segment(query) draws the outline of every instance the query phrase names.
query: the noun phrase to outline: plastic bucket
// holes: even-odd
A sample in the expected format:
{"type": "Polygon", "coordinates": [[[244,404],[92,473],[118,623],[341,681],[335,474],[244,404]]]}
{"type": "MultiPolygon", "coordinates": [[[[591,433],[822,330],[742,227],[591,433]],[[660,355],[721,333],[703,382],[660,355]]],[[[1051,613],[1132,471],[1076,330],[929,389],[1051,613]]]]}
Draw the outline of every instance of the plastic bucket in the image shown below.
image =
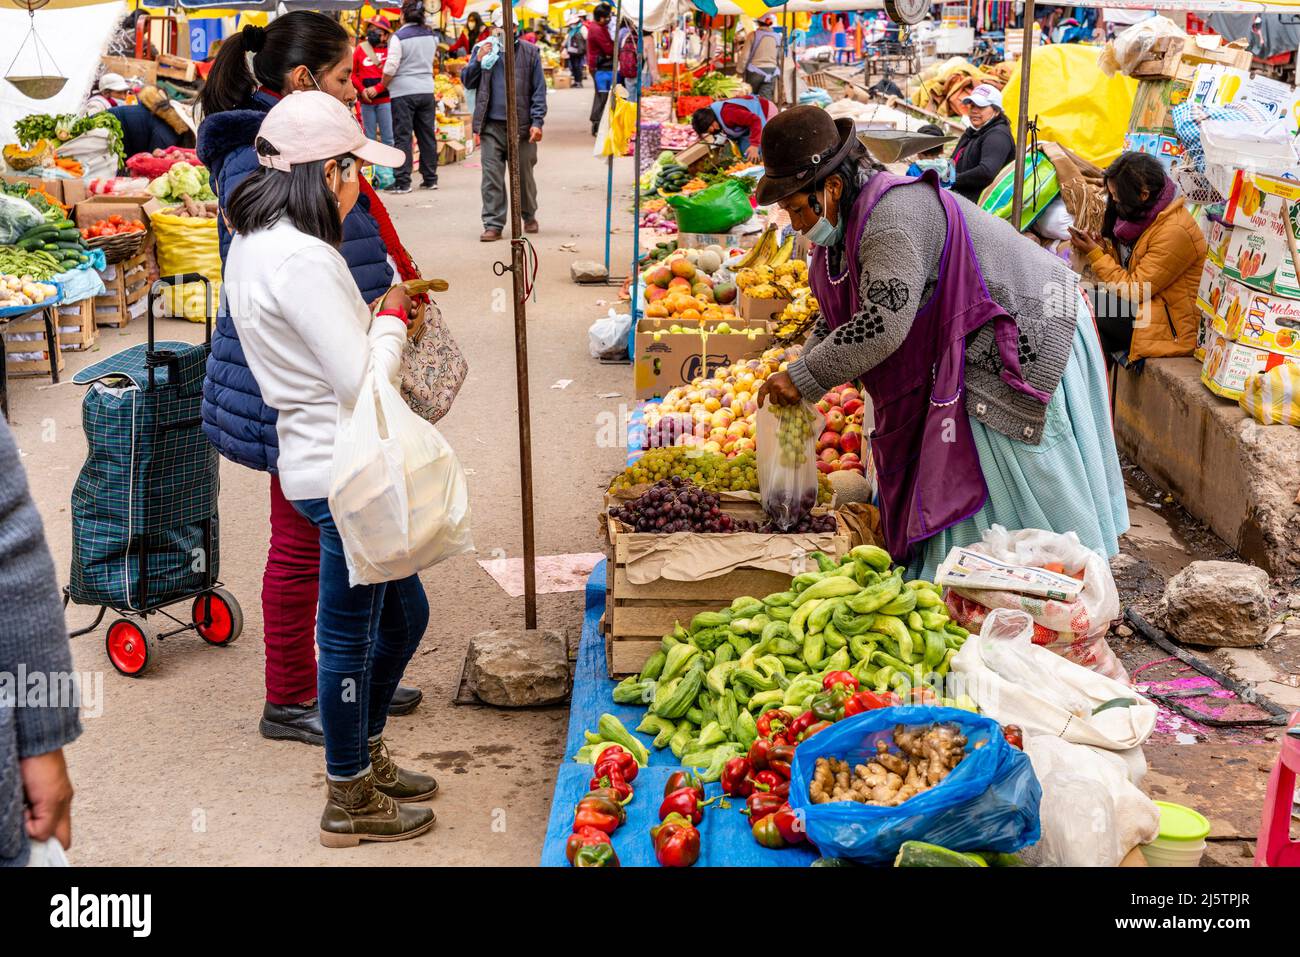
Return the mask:
{"type": "Polygon", "coordinates": [[[1178,804],[1156,801],[1156,805],[1160,811],[1160,827],[1157,839],[1141,848],[1148,865],[1152,867],[1198,867],[1206,845],[1206,841],[1210,828],[1208,820],[1195,810],[1178,804]]]}

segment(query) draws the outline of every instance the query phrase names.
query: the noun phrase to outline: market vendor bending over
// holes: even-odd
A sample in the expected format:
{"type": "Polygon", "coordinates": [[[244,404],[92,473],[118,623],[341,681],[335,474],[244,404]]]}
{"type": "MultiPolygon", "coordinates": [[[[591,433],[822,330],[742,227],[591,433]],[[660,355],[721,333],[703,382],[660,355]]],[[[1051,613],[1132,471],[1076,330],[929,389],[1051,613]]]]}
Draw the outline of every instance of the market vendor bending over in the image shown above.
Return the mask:
{"type": "Polygon", "coordinates": [[[763,133],[765,173],[756,190],[760,205],[778,203],[812,245],[808,279],[822,312],[799,359],[768,379],[758,398],[782,405],[816,401],[837,384],[859,380],[873,400],[875,427],[871,440],[886,547],[896,560],[909,564],[909,574],[930,577],[951,547],[972,544],[992,525],[1077,532],[1084,544],[1109,557],[1129,523],[1124,489],[1110,423],[1104,362],[1090,310],[1068,265],[938,184],[933,170],[916,180],[877,171],[856,138],[851,119],[833,120],[822,108],[800,105],[773,118],[763,133]]]}
{"type": "Polygon", "coordinates": [[[702,138],[721,133],[736,144],[741,156],[755,163],[761,156],[760,144],[765,126],[777,113],[777,109],[771,101],[756,95],[749,95],[718,101],[693,113],[691,121],[693,129],[702,138]]]}

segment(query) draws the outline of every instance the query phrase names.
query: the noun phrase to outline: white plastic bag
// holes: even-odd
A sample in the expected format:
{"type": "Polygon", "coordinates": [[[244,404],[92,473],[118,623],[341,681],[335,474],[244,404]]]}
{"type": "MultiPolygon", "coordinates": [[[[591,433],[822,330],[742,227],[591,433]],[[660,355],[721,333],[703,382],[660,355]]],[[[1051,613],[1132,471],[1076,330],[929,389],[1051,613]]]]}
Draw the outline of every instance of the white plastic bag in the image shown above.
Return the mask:
{"type": "Polygon", "coordinates": [[[1106,76],[1113,76],[1117,71],[1129,76],[1161,37],[1186,37],[1185,32],[1166,16],[1153,16],[1132,25],[1120,32],[1106,44],[1098,59],[1098,66],[1106,76]]]}
{"type": "Polygon", "coordinates": [[[469,503],[464,472],[454,452],[435,427],[409,410],[390,381],[376,370],[372,362],[351,415],[341,409],[329,499],[330,509],[344,546],[351,587],[403,579],[452,556],[472,550],[469,503]]]}
{"type": "Polygon", "coordinates": [[[631,316],[626,314],[618,315],[614,309],[610,309],[607,316],[596,320],[589,329],[589,352],[595,358],[607,358],[627,356],[627,338],[631,325],[631,316]]]}
{"type": "MultiPolygon", "coordinates": [[[[989,613],[979,634],[970,636],[952,661],[952,671],[962,678],[962,692],[971,696],[983,712],[1004,724],[1019,724],[1026,734],[1048,734],[1076,743],[1124,753],[1140,747],[1154,730],[1158,708],[1124,683],[1073,663],[1032,642],[1033,622],[1026,612],[997,609],[989,613]],[[1132,700],[1133,704],[1116,704],[1124,699],[1132,700]]],[[[1131,774],[1139,777],[1145,771],[1145,762],[1123,754],[1131,774]]]]}
{"type": "Polygon", "coordinates": [[[761,499],[764,511],[777,527],[783,530],[791,529],[815,507],[818,493],[818,476],[816,442],[825,422],[814,405],[805,402],[784,406],[768,401],[756,412],[756,455],[761,499]]]}
{"type": "Polygon", "coordinates": [[[1122,759],[1113,754],[1060,740],[1050,735],[1026,736],[1024,745],[1042,789],[1039,811],[1042,838],[1025,856],[1038,866],[1074,866],[1115,867],[1134,847],[1155,840],[1159,830],[1159,811],[1153,801],[1128,780],[1122,759]]]}
{"type": "Polygon", "coordinates": [[[119,159],[110,142],[110,132],[105,129],[92,129],[77,137],[69,140],[58,147],[58,155],[63,158],[73,159],[81,163],[84,178],[102,178],[114,176],[118,169],[119,159]]]}
{"type": "Polygon", "coordinates": [[[1007,563],[1041,568],[1060,565],[1067,576],[1080,577],[1084,586],[1076,599],[1066,602],[1008,591],[960,588],[948,588],[945,595],[953,619],[970,631],[980,631],[989,609],[1001,608],[1023,610],[1034,618],[1034,644],[1045,646],[1071,661],[1119,681],[1127,681],[1129,677],[1104,638],[1111,622],[1122,613],[1117,588],[1106,558],[1083,545],[1074,531],[1064,534],[1038,529],[1011,532],[995,524],[969,549],[1007,563]]]}
{"type": "Polygon", "coordinates": [[[1070,239],[1069,227],[1074,226],[1074,220],[1062,199],[1058,195],[1035,220],[1030,229],[1042,238],[1061,241],[1070,239]]]}

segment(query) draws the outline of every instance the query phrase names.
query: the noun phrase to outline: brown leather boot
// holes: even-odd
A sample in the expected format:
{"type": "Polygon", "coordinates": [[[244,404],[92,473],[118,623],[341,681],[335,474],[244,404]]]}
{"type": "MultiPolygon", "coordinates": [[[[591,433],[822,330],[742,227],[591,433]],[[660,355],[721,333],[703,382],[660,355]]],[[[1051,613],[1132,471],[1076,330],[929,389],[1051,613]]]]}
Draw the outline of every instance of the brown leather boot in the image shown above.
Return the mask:
{"type": "Polygon", "coordinates": [[[376,788],[374,773],[369,773],[358,779],[345,782],[327,781],[328,795],[320,826],[320,841],[323,846],[337,848],[357,846],[361,841],[392,842],[413,838],[428,831],[435,823],[435,815],[431,809],[402,806],[376,788]]]}
{"type": "Polygon", "coordinates": [[[369,745],[369,751],[376,789],[400,803],[416,802],[429,799],[435,795],[438,789],[438,784],[432,776],[399,768],[391,758],[385,743],[382,739],[369,745]]]}

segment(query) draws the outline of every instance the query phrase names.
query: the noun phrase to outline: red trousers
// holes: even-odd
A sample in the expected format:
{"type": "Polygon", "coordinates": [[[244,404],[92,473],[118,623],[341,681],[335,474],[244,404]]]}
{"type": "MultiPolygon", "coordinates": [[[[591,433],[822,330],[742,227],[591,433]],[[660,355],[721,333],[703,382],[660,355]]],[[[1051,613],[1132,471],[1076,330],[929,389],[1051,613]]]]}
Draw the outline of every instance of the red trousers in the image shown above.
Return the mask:
{"type": "Polygon", "coordinates": [[[272,474],[270,488],[270,543],[263,580],[262,600],[266,664],[265,671],[266,697],[273,704],[299,704],[315,698],[317,691],[315,644],[316,613],[319,589],[319,545],[317,529],[296,510],[283,495],[277,476],[272,474]]]}

